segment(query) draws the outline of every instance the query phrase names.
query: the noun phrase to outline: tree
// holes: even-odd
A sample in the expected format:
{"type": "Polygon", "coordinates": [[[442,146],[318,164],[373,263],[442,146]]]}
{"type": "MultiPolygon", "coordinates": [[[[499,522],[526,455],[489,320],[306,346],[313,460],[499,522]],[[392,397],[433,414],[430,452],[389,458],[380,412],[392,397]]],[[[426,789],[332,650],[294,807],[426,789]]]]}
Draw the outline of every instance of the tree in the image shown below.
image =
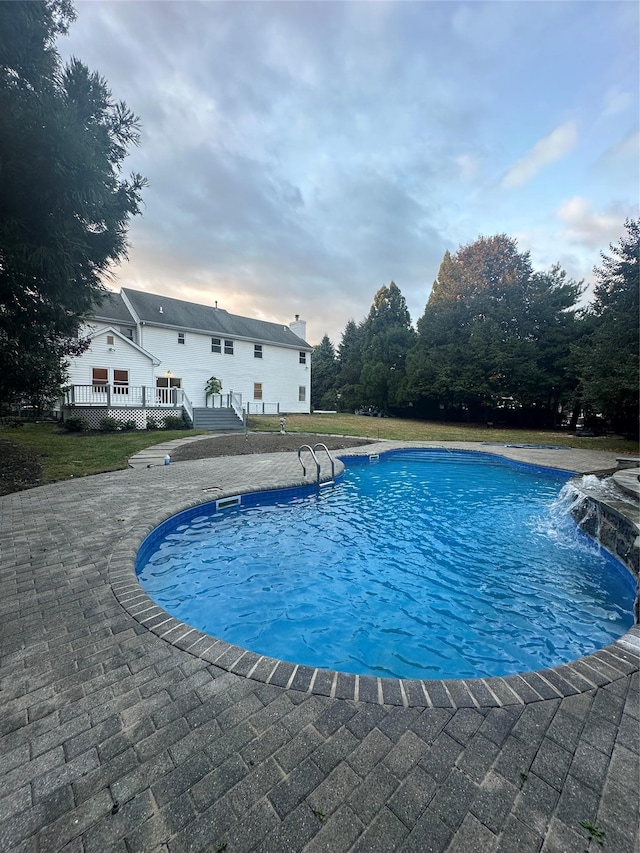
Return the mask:
{"type": "Polygon", "coordinates": [[[640,251],[640,220],[626,220],[625,227],[627,232],[616,245],[610,245],[610,254],[601,253],[602,262],[600,267],[595,268],[596,283],[593,301],[586,314],[586,335],[577,348],[577,352],[584,404],[593,412],[603,414],[618,431],[637,436],[639,425],[639,358],[640,340],[639,325],[640,307],[639,303],[640,283],[639,265],[640,251]]]}
{"type": "Polygon", "coordinates": [[[336,393],[337,367],[335,350],[329,338],[325,333],[320,344],[315,346],[313,351],[312,360],[311,403],[313,409],[334,409],[336,404],[336,393]]]}
{"type": "Polygon", "coordinates": [[[138,173],[121,179],[121,167],[130,146],[139,143],[139,121],[123,102],[114,101],[104,79],[74,58],[64,68],[55,47],[55,37],[66,32],[75,15],[68,0],[39,0],[32,2],[0,2],[0,206],[0,402],[15,402],[37,390],[42,400],[53,395],[64,380],[63,358],[78,353],[77,329],[82,318],[106,293],[101,279],[126,255],[129,217],[139,213],[144,180],[138,173]]]}
{"type": "Polygon", "coordinates": [[[494,417],[496,411],[526,413],[527,419],[552,424],[560,409],[573,394],[575,383],[568,369],[570,349],[576,333],[575,307],[581,288],[556,266],[546,273],[534,272],[529,254],[518,252],[516,241],[503,234],[478,240],[461,248],[453,255],[445,254],[423,316],[418,322],[418,341],[408,357],[408,388],[416,400],[430,400],[446,410],[465,411],[470,419],[494,417]]]}
{"type": "Polygon", "coordinates": [[[351,411],[361,404],[358,385],[362,368],[362,324],[356,324],[354,320],[350,318],[345,327],[338,349],[337,358],[338,374],[336,386],[337,409],[342,412],[351,411]]]}
{"type": "Polygon", "coordinates": [[[373,303],[362,328],[362,367],[359,380],[361,399],[362,403],[382,409],[403,405],[405,401],[403,396],[406,358],[407,353],[414,342],[415,336],[406,302],[398,286],[392,281],[389,286],[382,286],[375,295],[373,303]]]}

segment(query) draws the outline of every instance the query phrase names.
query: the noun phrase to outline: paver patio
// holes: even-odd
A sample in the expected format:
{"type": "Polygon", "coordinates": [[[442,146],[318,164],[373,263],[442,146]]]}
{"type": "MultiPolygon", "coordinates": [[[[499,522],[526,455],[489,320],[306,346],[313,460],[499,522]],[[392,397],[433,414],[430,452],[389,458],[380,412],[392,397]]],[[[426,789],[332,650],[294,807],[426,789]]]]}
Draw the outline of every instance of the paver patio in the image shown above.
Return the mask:
{"type": "MultiPolygon", "coordinates": [[[[184,629],[162,638],[122,606],[114,591],[131,568],[138,543],[162,518],[205,499],[303,482],[295,453],[213,459],[117,472],[50,485],[0,498],[0,641],[0,851],[208,851],[280,853],[287,851],[363,851],[580,853],[584,850],[639,853],[640,700],[639,675],[640,631],[636,628],[608,649],[548,676],[489,691],[465,690],[458,681],[413,707],[408,693],[366,701],[341,698],[337,678],[325,692],[297,690],[294,670],[281,687],[275,671],[259,680],[230,672],[208,660],[204,645],[179,648],[184,629]]],[[[584,472],[615,467],[615,458],[597,453],[490,447],[511,457],[584,472]]]]}

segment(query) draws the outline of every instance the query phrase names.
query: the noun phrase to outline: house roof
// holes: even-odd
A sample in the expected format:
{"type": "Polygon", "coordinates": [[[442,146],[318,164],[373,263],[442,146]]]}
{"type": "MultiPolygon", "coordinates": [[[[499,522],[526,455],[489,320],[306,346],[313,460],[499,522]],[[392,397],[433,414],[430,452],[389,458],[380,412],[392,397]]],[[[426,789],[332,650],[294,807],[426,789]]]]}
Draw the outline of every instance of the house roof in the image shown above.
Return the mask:
{"type": "Polygon", "coordinates": [[[96,306],[91,315],[93,319],[105,322],[110,322],[122,325],[135,326],[135,322],[121,295],[121,294],[108,291],[99,305],[96,306]]]}
{"type": "Polygon", "coordinates": [[[230,338],[277,344],[311,351],[311,346],[285,325],[252,319],[232,314],[223,309],[206,306],[149,293],[123,288],[122,292],[131,305],[138,319],[146,325],[181,329],[230,338]]]}

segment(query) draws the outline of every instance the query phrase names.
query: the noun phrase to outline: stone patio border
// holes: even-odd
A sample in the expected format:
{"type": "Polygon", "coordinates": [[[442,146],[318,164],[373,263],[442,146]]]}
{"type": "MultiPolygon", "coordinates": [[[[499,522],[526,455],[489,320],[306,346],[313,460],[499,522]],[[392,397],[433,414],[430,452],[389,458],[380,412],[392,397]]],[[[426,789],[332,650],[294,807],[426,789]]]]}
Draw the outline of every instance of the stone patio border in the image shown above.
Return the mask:
{"type": "MultiPolygon", "coordinates": [[[[198,500],[187,501],[167,514],[158,513],[145,524],[133,528],[114,550],[109,563],[109,576],[113,591],[120,605],[142,626],[170,644],[228,672],[260,682],[312,694],[355,701],[407,707],[463,708],[498,707],[568,697],[601,687],[636,671],[640,654],[640,626],[635,626],[621,637],[601,650],[559,666],[510,676],[452,680],[415,680],[364,676],[305,666],[257,654],[204,633],[173,617],[150,598],[138,583],[134,568],[137,553],[146,536],[165,520],[184,510],[211,502],[212,497],[208,495],[198,500]]],[[[418,447],[443,448],[443,444],[416,442],[386,442],[335,452],[336,457],[381,455],[392,450],[418,447]]],[[[458,442],[447,445],[499,455],[534,465],[567,469],[564,465],[549,465],[549,461],[528,461],[512,451],[537,449],[504,445],[463,447],[458,442]]],[[[215,500],[239,493],[232,488],[217,491],[215,500]]],[[[299,486],[299,482],[282,482],[281,489],[299,486]]],[[[325,482],[330,475],[324,466],[321,478],[325,482]]],[[[244,495],[261,491],[258,484],[255,489],[243,491],[244,495]]],[[[155,447],[155,456],[164,456],[163,449],[155,447]]],[[[342,463],[338,462],[337,472],[341,473],[342,463]]],[[[540,448],[552,452],[556,448],[540,448]]]]}

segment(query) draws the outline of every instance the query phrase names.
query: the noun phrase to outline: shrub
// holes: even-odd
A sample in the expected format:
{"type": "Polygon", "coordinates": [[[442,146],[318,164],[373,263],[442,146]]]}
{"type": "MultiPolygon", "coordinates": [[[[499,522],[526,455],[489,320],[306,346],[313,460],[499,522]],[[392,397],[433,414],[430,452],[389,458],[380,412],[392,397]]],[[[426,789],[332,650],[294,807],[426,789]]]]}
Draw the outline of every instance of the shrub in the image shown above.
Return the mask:
{"type": "Polygon", "coordinates": [[[146,424],[146,429],[149,430],[156,430],[159,428],[158,424],[154,419],[148,418],[146,424]]]}
{"type": "Polygon", "coordinates": [[[70,432],[80,432],[89,430],[89,423],[84,419],[78,416],[72,416],[65,419],[63,425],[66,430],[70,432]]]}
{"type": "Polygon", "coordinates": [[[109,417],[105,417],[101,419],[99,426],[101,432],[113,432],[117,431],[120,427],[119,422],[115,418],[109,417]]]}
{"type": "Polygon", "coordinates": [[[185,428],[185,424],[184,419],[180,416],[168,415],[163,418],[164,429],[169,430],[179,430],[185,428]]]}
{"type": "Polygon", "coordinates": [[[135,420],[130,419],[126,421],[120,425],[120,429],[124,431],[131,431],[137,429],[137,425],[135,420]]]}

